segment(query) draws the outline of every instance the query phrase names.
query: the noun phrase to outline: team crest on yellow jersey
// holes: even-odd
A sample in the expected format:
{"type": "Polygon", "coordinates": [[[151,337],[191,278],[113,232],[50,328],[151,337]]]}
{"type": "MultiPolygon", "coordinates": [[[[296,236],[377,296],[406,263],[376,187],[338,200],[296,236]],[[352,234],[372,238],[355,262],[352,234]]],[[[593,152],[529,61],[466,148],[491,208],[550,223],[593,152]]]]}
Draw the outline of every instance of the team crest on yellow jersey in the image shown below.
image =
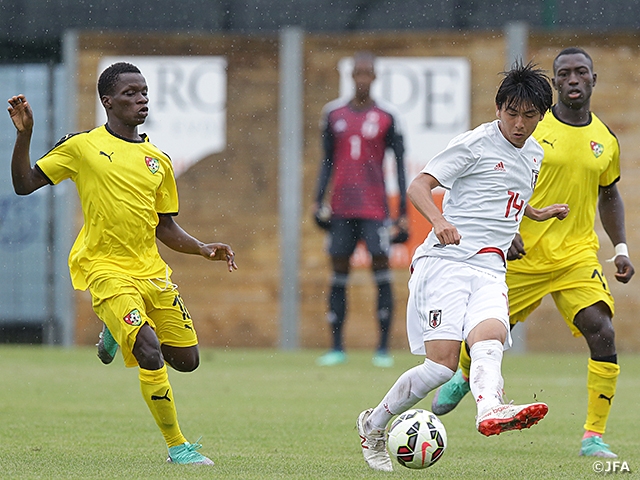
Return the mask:
{"type": "Polygon", "coordinates": [[[601,144],[591,140],[590,145],[592,151],[596,158],[597,158],[603,154],[604,150],[604,146],[601,144]]]}
{"type": "Polygon", "coordinates": [[[157,159],[147,156],[145,158],[145,162],[152,174],[155,174],[159,169],[159,162],[157,159]]]}
{"type": "Polygon", "coordinates": [[[128,324],[133,326],[137,326],[141,325],[142,321],[142,319],[140,313],[138,310],[139,309],[135,309],[130,312],[123,318],[124,322],[128,324]]]}

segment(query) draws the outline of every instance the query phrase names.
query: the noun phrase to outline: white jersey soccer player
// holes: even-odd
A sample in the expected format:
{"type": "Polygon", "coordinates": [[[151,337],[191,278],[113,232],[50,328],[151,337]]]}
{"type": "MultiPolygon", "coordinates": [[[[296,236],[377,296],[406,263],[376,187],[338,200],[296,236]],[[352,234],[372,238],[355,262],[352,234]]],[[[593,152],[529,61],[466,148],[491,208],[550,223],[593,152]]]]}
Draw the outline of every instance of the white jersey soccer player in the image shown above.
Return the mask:
{"type": "Polygon", "coordinates": [[[412,353],[426,355],[424,363],[404,372],[375,408],[362,411],[357,421],[363,455],[368,465],[375,470],[393,470],[386,448],[386,426],[393,417],[411,408],[433,390],[451,378],[457,365],[461,341],[466,340],[473,360],[470,385],[477,407],[476,429],[485,436],[531,427],[546,415],[548,406],[540,402],[524,405],[503,404],[501,366],[504,346],[509,344],[509,324],[506,273],[506,253],[524,215],[538,221],[566,217],[568,205],[557,205],[536,209],[528,205],[534,189],[544,150],[530,135],[552,104],[552,91],[547,77],[531,65],[517,65],[505,75],[496,95],[496,121],[482,125],[454,139],[445,150],[429,161],[421,173],[412,181],[407,193],[415,207],[434,227],[414,255],[407,312],[407,330],[412,353]],[[432,190],[440,185],[447,189],[442,213],[434,202],[432,190]]]}
{"type": "Polygon", "coordinates": [[[431,159],[422,171],[435,177],[447,191],[443,201],[443,215],[460,233],[462,240],[459,245],[441,245],[433,230],[427,237],[423,244],[416,249],[414,259],[424,256],[433,256],[466,262],[505,273],[505,255],[524,215],[524,209],[533,192],[543,157],[543,149],[533,137],[528,138],[522,148],[515,148],[501,133],[498,125],[499,121],[495,120],[454,138],[446,149],[431,159]],[[487,249],[497,255],[477,256],[478,253],[485,253],[487,249]]]}
{"type": "MultiPolygon", "coordinates": [[[[529,137],[521,148],[516,148],[502,135],[497,120],[482,125],[453,139],[446,149],[431,159],[421,173],[431,174],[447,190],[443,202],[443,215],[461,234],[460,244],[442,245],[433,230],[416,250],[412,264],[415,270],[423,257],[438,257],[456,262],[452,270],[461,268],[461,262],[481,269],[469,273],[487,275],[487,280],[496,295],[506,298],[489,310],[475,312],[467,311],[466,301],[460,304],[454,291],[443,288],[443,281],[452,282],[452,275],[447,275],[435,285],[430,281],[422,288],[412,285],[407,317],[407,332],[412,353],[425,354],[424,341],[434,338],[456,340],[463,339],[441,323],[441,318],[428,318],[418,313],[412,300],[417,289],[424,298],[415,300],[433,316],[440,317],[444,314],[449,323],[456,322],[459,333],[469,332],[479,322],[487,318],[500,318],[509,332],[507,289],[504,283],[506,253],[523,217],[526,206],[533,193],[543,156],[543,149],[533,137],[529,137]],[[452,310],[443,312],[442,305],[448,305],[452,310]],[[465,325],[469,318],[476,319],[465,325]],[[492,316],[482,316],[491,312],[492,316]]],[[[454,288],[462,282],[459,269],[449,288],[454,288]]],[[[422,275],[415,271],[411,282],[418,282],[422,275]]],[[[512,344],[508,334],[506,346],[512,344]]]]}

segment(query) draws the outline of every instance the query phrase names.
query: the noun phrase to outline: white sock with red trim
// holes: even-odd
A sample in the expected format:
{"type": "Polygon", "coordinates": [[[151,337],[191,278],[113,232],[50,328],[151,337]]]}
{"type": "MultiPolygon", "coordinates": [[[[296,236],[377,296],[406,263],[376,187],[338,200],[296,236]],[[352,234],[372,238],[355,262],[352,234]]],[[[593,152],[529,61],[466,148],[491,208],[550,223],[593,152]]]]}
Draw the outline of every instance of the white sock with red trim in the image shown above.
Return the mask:
{"type": "Polygon", "coordinates": [[[470,350],[471,361],[470,378],[470,385],[471,391],[476,401],[478,417],[488,410],[502,403],[502,399],[504,382],[501,373],[501,366],[503,355],[503,344],[497,340],[483,340],[475,343],[470,350]]]}
{"type": "Polygon", "coordinates": [[[413,368],[402,374],[391,388],[377,407],[372,412],[365,425],[365,431],[369,434],[369,427],[374,430],[383,430],[391,418],[409,409],[426,397],[428,393],[446,382],[453,376],[454,372],[447,367],[425,358],[424,363],[413,368]]]}

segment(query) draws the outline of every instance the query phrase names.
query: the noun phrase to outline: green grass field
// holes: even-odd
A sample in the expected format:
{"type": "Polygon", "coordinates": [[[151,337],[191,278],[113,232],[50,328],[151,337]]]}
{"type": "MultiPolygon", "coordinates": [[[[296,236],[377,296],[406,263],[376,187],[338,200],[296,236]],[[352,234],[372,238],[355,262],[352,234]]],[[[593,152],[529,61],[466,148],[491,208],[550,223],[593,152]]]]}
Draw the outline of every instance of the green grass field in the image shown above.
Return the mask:
{"type": "MultiPolygon", "coordinates": [[[[457,410],[441,418],[447,428],[449,445],[440,462],[425,471],[413,471],[397,466],[393,473],[372,472],[364,463],[354,425],[358,412],[377,403],[401,372],[422,360],[404,352],[394,352],[396,367],[379,370],[370,365],[370,351],[350,352],[348,365],[331,368],[316,367],[314,361],[319,351],[300,351],[203,349],[200,369],[188,375],[170,371],[183,432],[193,442],[202,434],[203,453],[216,461],[215,467],[176,466],[165,463],[167,449],[140,395],[136,369],[125,369],[119,355],[111,366],[102,366],[92,348],[61,349],[44,347],[1,346],[0,351],[1,378],[0,385],[0,478],[102,478],[340,479],[377,478],[546,479],[577,479],[602,477],[593,471],[594,459],[577,456],[586,406],[586,358],[581,355],[506,355],[503,367],[507,397],[520,404],[537,399],[549,403],[550,414],[533,429],[486,438],[475,431],[473,400],[468,395],[457,410]]],[[[622,372],[605,439],[632,470],[621,478],[638,478],[640,455],[638,393],[640,389],[640,356],[620,355],[622,372]]],[[[432,394],[417,406],[429,409],[432,394]]]]}

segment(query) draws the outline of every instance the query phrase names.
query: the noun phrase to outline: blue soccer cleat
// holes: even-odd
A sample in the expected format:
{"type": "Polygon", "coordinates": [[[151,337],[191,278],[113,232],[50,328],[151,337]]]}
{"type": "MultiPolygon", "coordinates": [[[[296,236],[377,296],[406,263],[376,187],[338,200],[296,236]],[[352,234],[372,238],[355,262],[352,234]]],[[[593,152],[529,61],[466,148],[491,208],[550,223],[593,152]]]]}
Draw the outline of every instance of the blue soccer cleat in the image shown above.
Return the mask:
{"type": "Polygon", "coordinates": [[[393,367],[394,363],[394,358],[389,354],[385,351],[377,351],[372,359],[372,364],[377,367],[382,368],[388,368],[393,367]]]}
{"type": "Polygon", "coordinates": [[[183,444],[168,448],[169,455],[167,459],[168,463],[180,464],[203,465],[214,465],[214,462],[210,459],[196,451],[203,446],[197,442],[193,443],[185,442],[183,444]]]}
{"type": "Polygon", "coordinates": [[[616,454],[610,451],[609,445],[604,443],[601,437],[597,436],[591,436],[593,437],[586,438],[582,440],[581,449],[579,455],[582,456],[589,456],[605,458],[617,458],[616,454]]]}
{"type": "Polygon", "coordinates": [[[346,353],[344,351],[336,350],[332,350],[319,357],[316,361],[317,366],[333,366],[346,363],[347,359],[346,353]]]}
{"type": "Polygon", "coordinates": [[[434,414],[439,415],[443,415],[453,410],[470,390],[469,382],[463,378],[462,372],[459,368],[452,378],[447,382],[438,388],[433,399],[431,409],[434,414]]]}

